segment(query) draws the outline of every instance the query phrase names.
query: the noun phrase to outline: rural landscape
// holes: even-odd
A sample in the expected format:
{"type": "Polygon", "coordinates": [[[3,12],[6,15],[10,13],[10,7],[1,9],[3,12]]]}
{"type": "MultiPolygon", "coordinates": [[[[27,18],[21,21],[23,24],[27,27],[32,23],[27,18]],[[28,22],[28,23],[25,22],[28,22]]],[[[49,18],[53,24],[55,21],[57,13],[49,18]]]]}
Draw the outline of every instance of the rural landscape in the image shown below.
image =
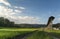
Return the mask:
{"type": "Polygon", "coordinates": [[[10,21],[7,19],[3,17],[0,17],[0,39],[60,39],[60,27],[59,29],[60,25],[59,23],[57,24],[52,24],[53,21],[55,17],[51,16],[50,18],[49,16],[49,19],[47,23],[47,25],[39,24],[15,24],[15,23],[10,21]],[[35,27],[35,25],[36,25],[36,26],[35,27]],[[23,26],[23,27],[22,28],[22,26],[23,26]]]}
{"type": "Polygon", "coordinates": [[[60,39],[60,0],[0,0],[0,39],[60,39]]]}

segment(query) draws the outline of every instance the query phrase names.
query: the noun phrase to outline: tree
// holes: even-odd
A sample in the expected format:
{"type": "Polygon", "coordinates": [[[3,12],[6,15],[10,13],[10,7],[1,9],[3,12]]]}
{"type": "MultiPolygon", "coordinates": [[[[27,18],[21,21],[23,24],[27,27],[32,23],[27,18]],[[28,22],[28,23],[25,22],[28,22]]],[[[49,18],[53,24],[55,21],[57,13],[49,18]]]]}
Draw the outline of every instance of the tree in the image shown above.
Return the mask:
{"type": "Polygon", "coordinates": [[[12,22],[9,20],[3,17],[0,17],[0,26],[3,27],[1,26],[6,27],[11,27],[12,26],[13,27],[14,26],[14,22],[12,22]]]}

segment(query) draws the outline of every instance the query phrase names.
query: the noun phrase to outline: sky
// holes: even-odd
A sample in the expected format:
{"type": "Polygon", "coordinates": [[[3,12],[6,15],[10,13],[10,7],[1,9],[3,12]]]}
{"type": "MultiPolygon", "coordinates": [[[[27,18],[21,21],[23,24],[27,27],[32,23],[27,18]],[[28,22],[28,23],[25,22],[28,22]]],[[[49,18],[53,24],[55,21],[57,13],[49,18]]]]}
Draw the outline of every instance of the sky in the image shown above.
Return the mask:
{"type": "Polygon", "coordinates": [[[54,16],[55,18],[53,22],[54,23],[60,23],[60,0],[0,0],[0,17],[4,17],[10,20],[10,21],[14,21],[14,22],[19,24],[23,23],[34,24],[47,24],[48,19],[50,16],[54,16]]]}

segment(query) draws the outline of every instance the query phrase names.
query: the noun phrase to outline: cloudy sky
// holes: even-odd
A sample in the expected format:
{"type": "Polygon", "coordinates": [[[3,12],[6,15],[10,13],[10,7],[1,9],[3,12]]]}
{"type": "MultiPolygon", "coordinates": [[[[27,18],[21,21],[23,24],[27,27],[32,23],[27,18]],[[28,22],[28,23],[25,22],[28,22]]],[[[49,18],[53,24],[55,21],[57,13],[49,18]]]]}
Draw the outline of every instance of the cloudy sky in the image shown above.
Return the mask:
{"type": "Polygon", "coordinates": [[[60,21],[60,0],[0,0],[0,17],[4,17],[10,20],[10,21],[14,21],[16,23],[22,23],[35,24],[46,24],[48,19],[50,16],[54,16],[55,18],[54,23],[59,23],[60,21]]]}

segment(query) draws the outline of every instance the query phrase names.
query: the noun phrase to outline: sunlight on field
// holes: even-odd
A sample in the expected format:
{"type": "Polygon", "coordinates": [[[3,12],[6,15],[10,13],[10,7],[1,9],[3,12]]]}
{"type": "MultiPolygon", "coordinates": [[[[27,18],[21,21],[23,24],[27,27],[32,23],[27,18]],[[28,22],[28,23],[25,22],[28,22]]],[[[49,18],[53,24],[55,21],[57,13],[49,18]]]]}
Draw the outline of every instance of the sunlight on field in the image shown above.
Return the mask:
{"type": "Polygon", "coordinates": [[[60,30],[45,30],[45,32],[51,32],[60,33],[60,30]]]}
{"type": "Polygon", "coordinates": [[[20,29],[16,28],[17,29],[12,29],[8,28],[10,29],[4,28],[2,29],[0,29],[0,39],[5,39],[10,37],[10,38],[15,36],[18,35],[30,32],[37,30],[35,29],[22,29],[24,28],[20,29]]]}
{"type": "Polygon", "coordinates": [[[0,29],[0,31],[33,31],[38,29],[30,29],[24,28],[18,29],[20,28],[14,29],[8,29],[4,28],[6,29],[0,29]]]}

